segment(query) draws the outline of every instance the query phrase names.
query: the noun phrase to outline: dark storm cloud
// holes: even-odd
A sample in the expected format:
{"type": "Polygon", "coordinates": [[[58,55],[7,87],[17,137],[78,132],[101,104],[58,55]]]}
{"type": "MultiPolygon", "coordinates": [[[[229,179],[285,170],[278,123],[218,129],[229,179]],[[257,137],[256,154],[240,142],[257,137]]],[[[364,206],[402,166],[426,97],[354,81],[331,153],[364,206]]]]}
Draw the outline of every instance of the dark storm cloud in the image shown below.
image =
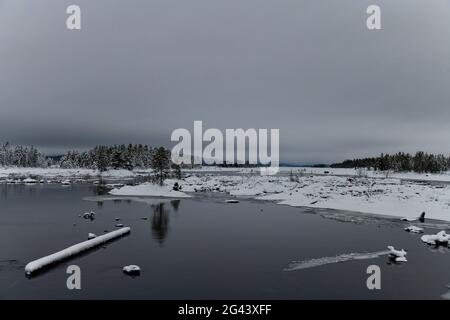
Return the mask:
{"type": "Polygon", "coordinates": [[[232,0],[72,1],[50,0],[40,1],[0,0],[0,140],[37,145],[53,152],[70,148],[85,148],[102,143],[141,143],[170,145],[170,135],[173,129],[181,127],[192,129],[194,120],[203,120],[205,127],[230,128],[280,128],[281,160],[287,162],[332,162],[355,156],[373,155],[382,152],[423,150],[448,153],[450,138],[450,6],[447,0],[424,1],[418,0],[376,1],[382,8],[382,30],[369,32],[365,27],[366,9],[373,2],[348,0],[335,1],[311,0],[232,0]],[[68,31],[65,27],[65,7],[75,3],[82,7],[82,31],[68,31]]]}

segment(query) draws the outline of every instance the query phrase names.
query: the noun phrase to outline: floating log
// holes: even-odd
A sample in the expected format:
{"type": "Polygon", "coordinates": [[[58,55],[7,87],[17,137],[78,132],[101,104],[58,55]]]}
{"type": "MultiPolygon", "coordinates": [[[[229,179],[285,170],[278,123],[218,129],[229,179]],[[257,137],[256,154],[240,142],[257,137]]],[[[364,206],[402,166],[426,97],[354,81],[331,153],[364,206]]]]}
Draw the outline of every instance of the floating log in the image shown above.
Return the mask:
{"type": "Polygon", "coordinates": [[[131,229],[129,227],[125,227],[120,229],[77,244],[67,248],[55,253],[33,261],[29,263],[25,266],[25,274],[30,275],[34,272],[52,264],[54,264],[83,252],[84,251],[88,250],[129,233],[131,229]]]}

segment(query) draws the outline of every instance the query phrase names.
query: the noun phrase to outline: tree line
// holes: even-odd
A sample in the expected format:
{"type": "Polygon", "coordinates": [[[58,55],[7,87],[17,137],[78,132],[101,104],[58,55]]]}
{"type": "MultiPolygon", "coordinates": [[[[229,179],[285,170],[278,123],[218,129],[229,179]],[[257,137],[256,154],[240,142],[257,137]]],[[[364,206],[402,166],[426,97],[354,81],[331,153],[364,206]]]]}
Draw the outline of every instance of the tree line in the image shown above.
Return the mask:
{"type": "Polygon", "coordinates": [[[104,145],[98,146],[90,150],[82,152],[76,151],[70,151],[61,158],[60,165],[63,168],[80,168],[97,169],[100,171],[105,171],[110,168],[115,169],[123,169],[132,170],[135,168],[150,168],[152,159],[155,153],[155,149],[146,145],[138,144],[134,144],[125,145],[120,145],[108,146],[104,145]]]}
{"type": "Polygon", "coordinates": [[[366,168],[383,171],[413,171],[419,173],[437,173],[449,170],[450,166],[450,157],[447,157],[441,154],[433,154],[420,151],[412,155],[408,153],[400,152],[392,155],[388,154],[382,154],[378,157],[365,158],[346,160],[340,163],[331,164],[331,167],[336,168],[366,168]]]}
{"type": "MultiPolygon", "coordinates": [[[[170,175],[181,176],[181,167],[170,161],[170,151],[162,147],[156,148],[146,145],[139,144],[117,145],[110,146],[102,145],[87,151],[70,151],[61,157],[47,157],[33,146],[12,145],[8,142],[0,145],[0,166],[33,167],[39,167],[58,166],[62,168],[80,168],[95,169],[101,172],[111,169],[124,169],[128,170],[153,168],[161,179],[170,175]]],[[[332,168],[368,168],[381,171],[412,171],[420,173],[439,173],[450,169],[450,158],[440,154],[433,154],[420,151],[413,155],[401,152],[394,154],[382,154],[378,157],[358,158],[337,163],[331,165],[332,168]]]]}
{"type": "Polygon", "coordinates": [[[0,166],[32,167],[46,167],[51,164],[51,160],[46,158],[44,154],[39,151],[33,146],[28,147],[19,145],[14,146],[7,142],[8,143],[0,144],[0,166]]]}
{"type": "Polygon", "coordinates": [[[33,167],[44,167],[55,166],[63,168],[82,168],[98,170],[102,172],[112,169],[124,169],[128,170],[139,169],[153,169],[154,173],[152,175],[157,182],[162,183],[164,179],[170,176],[181,178],[181,167],[171,161],[170,150],[163,147],[154,148],[147,145],[137,144],[106,146],[107,145],[97,146],[90,150],[82,152],[78,151],[68,151],[64,156],[51,157],[47,157],[41,152],[33,146],[29,147],[6,143],[0,145],[0,166],[33,167]]]}

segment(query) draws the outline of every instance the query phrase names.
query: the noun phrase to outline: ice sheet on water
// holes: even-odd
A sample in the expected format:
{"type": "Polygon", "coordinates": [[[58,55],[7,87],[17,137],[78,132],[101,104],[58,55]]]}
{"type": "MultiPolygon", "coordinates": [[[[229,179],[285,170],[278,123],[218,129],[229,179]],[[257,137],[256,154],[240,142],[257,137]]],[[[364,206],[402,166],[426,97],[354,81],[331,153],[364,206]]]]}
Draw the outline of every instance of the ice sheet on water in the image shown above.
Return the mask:
{"type": "Polygon", "coordinates": [[[337,256],[331,257],[325,257],[307,260],[301,261],[295,261],[290,263],[283,271],[292,271],[305,269],[331,264],[339,263],[356,260],[362,260],[375,259],[380,257],[384,255],[388,255],[391,251],[385,250],[383,251],[374,252],[368,253],[356,253],[342,254],[337,256]]]}

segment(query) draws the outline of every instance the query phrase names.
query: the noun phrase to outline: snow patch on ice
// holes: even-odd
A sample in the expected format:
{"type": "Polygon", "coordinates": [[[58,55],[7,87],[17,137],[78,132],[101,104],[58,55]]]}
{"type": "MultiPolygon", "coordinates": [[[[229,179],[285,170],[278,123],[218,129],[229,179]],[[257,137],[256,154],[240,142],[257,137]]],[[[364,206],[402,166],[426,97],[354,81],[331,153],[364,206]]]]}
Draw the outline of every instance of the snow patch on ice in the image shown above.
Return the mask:
{"type": "Polygon", "coordinates": [[[356,253],[342,254],[337,256],[331,257],[325,257],[307,260],[301,261],[295,261],[290,263],[283,271],[292,271],[311,268],[325,265],[339,263],[356,260],[360,260],[375,259],[380,257],[384,255],[388,255],[390,251],[381,251],[369,253],[356,253]]]}

